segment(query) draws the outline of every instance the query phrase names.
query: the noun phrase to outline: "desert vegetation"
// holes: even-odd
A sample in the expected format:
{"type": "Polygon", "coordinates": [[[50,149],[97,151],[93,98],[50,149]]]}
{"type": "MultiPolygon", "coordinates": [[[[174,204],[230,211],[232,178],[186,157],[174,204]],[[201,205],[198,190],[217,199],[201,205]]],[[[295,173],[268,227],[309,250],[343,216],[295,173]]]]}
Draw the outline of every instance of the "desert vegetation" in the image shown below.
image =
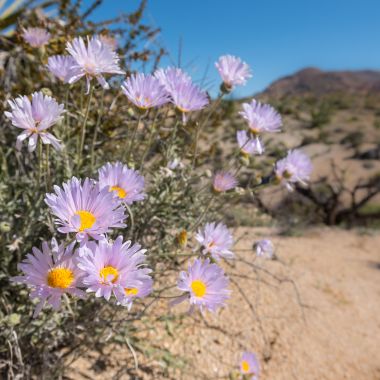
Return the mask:
{"type": "Polygon", "coordinates": [[[0,371],[3,378],[66,378],[80,361],[98,351],[104,357],[111,351],[128,352],[128,360],[111,357],[110,362],[94,360],[93,367],[101,372],[112,362],[112,378],[202,378],[195,352],[191,358],[167,346],[163,335],[178,336],[183,328],[195,325],[228,338],[231,333],[208,321],[229,313],[228,302],[245,311],[245,323],[257,326],[257,335],[251,344],[235,346],[236,362],[223,368],[224,379],[259,379],[263,361],[269,360],[273,337],[259,308],[261,293],[280,303],[284,288],[297,309],[297,316],[302,322],[306,305],[287,265],[281,260],[274,240],[264,234],[251,239],[249,248],[234,249],[250,234],[243,227],[279,225],[286,231],[315,224],[354,226],[358,224],[376,226],[379,212],[380,172],[377,160],[379,140],[377,92],[372,89],[359,99],[354,95],[339,96],[339,87],[329,94],[293,94],[284,97],[281,83],[252,98],[235,101],[229,99],[235,88],[251,80],[252,70],[241,58],[226,54],[215,58],[215,69],[220,75],[220,92],[214,100],[182,67],[162,67],[160,61],[166,51],[148,43],[159,31],[143,22],[146,0],[132,13],[98,23],[90,21],[92,12],[103,3],[97,0],[84,12],[79,1],[15,1],[1,14],[0,105],[1,109],[0,184],[0,230],[1,294],[0,371]],[[354,169],[364,161],[364,171],[354,169]],[[277,262],[275,271],[266,263],[277,262]],[[366,133],[356,127],[365,124],[366,133]]]}

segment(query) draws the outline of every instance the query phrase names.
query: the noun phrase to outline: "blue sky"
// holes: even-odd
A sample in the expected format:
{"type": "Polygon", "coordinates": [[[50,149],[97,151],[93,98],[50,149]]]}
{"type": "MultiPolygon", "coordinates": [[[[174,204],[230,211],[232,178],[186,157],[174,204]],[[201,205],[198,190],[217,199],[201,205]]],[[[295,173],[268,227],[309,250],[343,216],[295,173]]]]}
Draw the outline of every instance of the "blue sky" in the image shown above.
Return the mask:
{"type": "MultiPolygon", "coordinates": [[[[182,40],[182,66],[190,72],[195,80],[201,81],[207,70],[207,86],[213,93],[217,92],[219,79],[213,64],[220,55],[227,53],[240,56],[252,67],[254,75],[246,86],[237,89],[234,96],[247,96],[259,91],[278,78],[308,66],[312,66],[327,70],[358,69],[380,69],[380,0],[209,0],[150,0],[145,18],[147,22],[163,29],[157,41],[170,52],[170,56],[163,61],[163,65],[177,63],[179,41],[182,40]]],[[[93,19],[98,20],[132,10],[137,6],[138,0],[105,0],[105,4],[94,14],[93,19]]]]}

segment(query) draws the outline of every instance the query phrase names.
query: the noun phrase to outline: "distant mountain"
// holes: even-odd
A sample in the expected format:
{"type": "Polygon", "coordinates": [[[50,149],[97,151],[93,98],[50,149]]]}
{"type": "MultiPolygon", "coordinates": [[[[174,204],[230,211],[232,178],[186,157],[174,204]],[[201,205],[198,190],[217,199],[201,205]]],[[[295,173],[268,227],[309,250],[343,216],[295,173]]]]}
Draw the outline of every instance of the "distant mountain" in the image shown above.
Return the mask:
{"type": "Polygon", "coordinates": [[[304,96],[310,94],[317,96],[321,96],[332,93],[346,92],[364,95],[371,93],[380,93],[380,71],[369,70],[357,71],[325,71],[315,68],[305,68],[292,75],[281,78],[270,85],[262,94],[272,98],[281,98],[285,96],[304,96]]]}

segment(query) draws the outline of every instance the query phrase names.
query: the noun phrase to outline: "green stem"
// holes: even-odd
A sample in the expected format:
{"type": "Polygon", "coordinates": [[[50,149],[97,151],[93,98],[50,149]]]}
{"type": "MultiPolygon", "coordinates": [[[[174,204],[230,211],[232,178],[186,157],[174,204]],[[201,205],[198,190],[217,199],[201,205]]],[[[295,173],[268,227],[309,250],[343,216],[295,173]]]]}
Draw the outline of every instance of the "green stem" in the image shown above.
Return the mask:
{"type": "Polygon", "coordinates": [[[45,164],[45,171],[46,175],[45,179],[46,189],[47,193],[50,188],[50,165],[49,161],[50,145],[47,144],[46,147],[45,164]]]}
{"type": "Polygon", "coordinates": [[[224,95],[224,93],[220,93],[218,97],[213,104],[208,113],[206,118],[203,122],[203,123],[197,125],[196,135],[195,140],[194,150],[192,164],[193,169],[195,166],[198,150],[198,142],[201,130],[208,122],[211,116],[219,105],[224,95]]]}
{"type": "Polygon", "coordinates": [[[193,156],[192,165],[193,169],[195,167],[196,159],[198,148],[198,143],[200,132],[200,125],[198,122],[197,125],[195,140],[194,152],[193,156]]]}
{"type": "Polygon", "coordinates": [[[69,137],[69,130],[68,126],[69,122],[68,108],[69,96],[69,85],[67,85],[65,95],[64,106],[65,104],[65,111],[66,111],[64,115],[64,127],[62,135],[62,139],[64,142],[68,141],[69,137]]]}
{"type": "Polygon", "coordinates": [[[94,86],[90,85],[90,91],[86,107],[85,114],[81,129],[80,142],[78,151],[77,164],[77,168],[79,169],[81,165],[82,161],[82,157],[85,139],[86,130],[86,126],[89,114],[90,106],[92,98],[94,86]]]}
{"type": "Polygon", "coordinates": [[[149,135],[149,139],[144,151],[142,157],[139,168],[140,168],[141,172],[143,169],[143,165],[152,143],[153,137],[157,135],[158,129],[156,129],[156,123],[159,112],[159,110],[157,110],[155,114],[151,128],[150,134],[149,135]]]}
{"type": "Polygon", "coordinates": [[[133,213],[131,209],[127,203],[125,201],[124,204],[129,214],[131,222],[130,232],[131,238],[133,238],[134,224],[134,218],[133,213]]]}
{"type": "Polygon", "coordinates": [[[212,194],[209,199],[208,203],[207,203],[205,208],[201,215],[199,216],[198,220],[194,223],[193,227],[190,228],[190,231],[194,231],[197,227],[199,225],[200,225],[204,218],[206,214],[210,208],[213,202],[215,196],[216,195],[212,194]]]}
{"type": "Polygon", "coordinates": [[[95,157],[94,153],[96,144],[98,131],[103,114],[104,110],[104,99],[105,91],[103,88],[102,92],[101,103],[100,109],[98,115],[97,121],[95,127],[92,143],[91,152],[91,156],[90,163],[91,173],[92,173],[94,165],[95,157]]]}
{"type": "Polygon", "coordinates": [[[166,154],[166,164],[168,164],[171,155],[171,151],[174,145],[178,129],[179,121],[180,120],[177,120],[174,126],[172,136],[167,149],[166,154]]]}
{"type": "Polygon", "coordinates": [[[126,158],[126,163],[130,162],[129,161],[133,146],[135,138],[136,138],[138,128],[143,116],[140,112],[140,114],[134,129],[132,133],[132,135],[129,146],[128,151],[126,158]]]}
{"type": "Polygon", "coordinates": [[[37,186],[38,190],[40,188],[42,173],[42,169],[43,159],[42,154],[43,156],[42,147],[42,142],[40,138],[38,140],[38,173],[37,182],[37,186]]]}

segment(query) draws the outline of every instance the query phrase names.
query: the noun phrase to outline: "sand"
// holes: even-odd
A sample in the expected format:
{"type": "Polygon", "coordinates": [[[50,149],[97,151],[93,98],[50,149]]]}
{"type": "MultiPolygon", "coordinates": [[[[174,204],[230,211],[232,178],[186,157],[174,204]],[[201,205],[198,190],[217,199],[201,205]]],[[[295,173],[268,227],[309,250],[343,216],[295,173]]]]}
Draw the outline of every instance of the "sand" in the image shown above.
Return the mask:
{"type": "MultiPolygon", "coordinates": [[[[112,346],[107,353],[107,365],[100,369],[92,364],[102,355],[93,353],[88,358],[83,357],[72,365],[67,375],[71,379],[102,379],[106,378],[135,379],[228,379],[234,373],[241,351],[257,351],[262,364],[261,379],[280,380],[298,379],[303,380],[338,380],[342,379],[371,380],[380,379],[380,234],[368,231],[315,228],[303,232],[303,236],[281,237],[275,229],[239,228],[234,235],[243,237],[236,246],[236,253],[241,259],[225,269],[231,272],[233,295],[226,308],[216,315],[193,315],[185,319],[179,328],[175,324],[160,328],[145,337],[154,344],[170,351],[170,359],[164,360],[156,354],[147,359],[138,353],[139,365],[155,368],[150,375],[139,371],[123,371],[116,376],[118,368],[123,365],[134,367],[131,352],[112,346]],[[276,246],[277,261],[255,259],[251,247],[254,240],[261,236],[271,236],[276,246]],[[166,366],[170,360],[183,369],[167,371],[166,366]],[[244,296],[240,293],[238,287],[244,291],[244,296]]],[[[185,305],[174,309],[173,316],[180,316],[185,310],[185,305]]]]}

